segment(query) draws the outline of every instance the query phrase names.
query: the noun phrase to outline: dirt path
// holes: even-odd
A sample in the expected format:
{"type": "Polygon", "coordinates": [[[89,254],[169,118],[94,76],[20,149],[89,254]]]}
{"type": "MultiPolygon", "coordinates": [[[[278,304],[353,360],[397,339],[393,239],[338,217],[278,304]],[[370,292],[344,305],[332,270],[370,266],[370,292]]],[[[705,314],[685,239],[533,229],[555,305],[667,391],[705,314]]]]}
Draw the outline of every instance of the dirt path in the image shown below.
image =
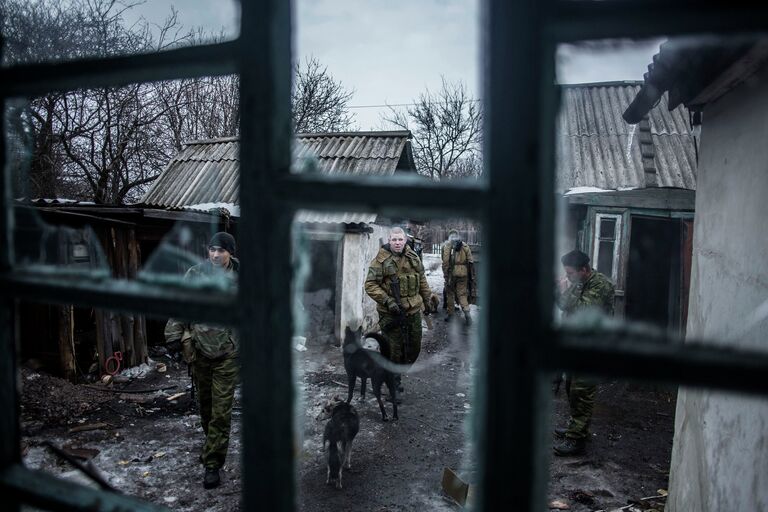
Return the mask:
{"type": "MultiPolygon", "coordinates": [[[[443,468],[450,467],[471,476],[471,455],[466,443],[465,424],[471,411],[470,388],[470,350],[474,333],[436,318],[434,331],[425,331],[422,356],[403,382],[406,390],[398,422],[381,423],[377,404],[370,394],[366,402],[358,402],[359,386],[354,401],[362,426],[354,445],[353,470],[344,472],[342,491],[325,484],[326,460],[321,444],[325,422],[315,420],[323,403],[334,395],[346,395],[346,378],[339,348],[315,345],[296,355],[301,401],[297,408],[297,424],[301,426],[301,451],[298,463],[298,509],[306,512],[363,510],[367,511],[455,510],[459,508],[443,495],[440,484],[443,468]]],[[[169,363],[168,373],[155,373],[127,384],[127,390],[177,386],[169,390],[140,394],[108,393],[84,386],[74,386],[45,374],[23,371],[22,423],[24,462],[29,466],[82,482],[88,481],[41,444],[47,439],[60,446],[97,450],[91,462],[112,484],[124,492],[181,511],[238,511],[240,491],[240,414],[235,410],[229,460],[223,471],[223,486],[211,492],[201,488],[202,470],[196,458],[203,440],[199,420],[188,393],[173,401],[166,400],[170,395],[187,390],[189,382],[183,367],[169,363]],[[105,428],[82,432],[69,432],[73,427],[106,422],[105,428]]],[[[548,500],[566,500],[573,512],[616,509],[631,500],[653,495],[667,485],[672,436],[675,394],[671,391],[612,382],[600,385],[592,428],[593,435],[586,456],[565,459],[551,458],[548,500]]],[[[563,392],[555,400],[553,423],[563,424],[568,414],[563,392]]]]}
{"type": "Polygon", "coordinates": [[[433,331],[425,331],[421,357],[403,380],[405,391],[397,422],[383,423],[375,400],[368,391],[366,402],[360,402],[358,385],[353,402],[359,412],[361,427],[354,444],[353,469],[344,473],[342,491],[326,485],[326,459],[320,445],[325,422],[314,420],[323,402],[336,394],[346,396],[346,386],[336,384],[347,382],[339,348],[325,349],[321,355],[307,351],[304,393],[309,404],[305,418],[304,449],[299,472],[300,510],[310,512],[333,510],[403,511],[420,510],[456,510],[456,506],[443,496],[440,485],[443,467],[460,469],[468,458],[465,444],[464,423],[471,409],[469,401],[470,373],[468,337],[464,329],[438,320],[433,331]],[[311,361],[326,360],[324,367],[316,368],[311,361]]]}

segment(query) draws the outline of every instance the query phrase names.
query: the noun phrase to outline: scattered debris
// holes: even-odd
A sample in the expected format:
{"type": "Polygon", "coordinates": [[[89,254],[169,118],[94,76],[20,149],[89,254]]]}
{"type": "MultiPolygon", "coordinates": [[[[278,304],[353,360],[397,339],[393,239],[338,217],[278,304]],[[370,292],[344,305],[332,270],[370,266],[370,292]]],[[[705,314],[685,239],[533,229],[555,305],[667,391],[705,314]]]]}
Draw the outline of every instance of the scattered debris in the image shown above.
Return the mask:
{"type": "Polygon", "coordinates": [[[471,496],[470,489],[470,485],[459,477],[452,469],[446,467],[443,472],[442,479],[442,487],[443,491],[462,507],[466,506],[469,501],[471,496]]]}
{"type": "Polygon", "coordinates": [[[103,376],[102,375],[101,381],[104,385],[108,385],[112,383],[113,379],[113,376],[108,374],[107,374],[103,376]]]}
{"type": "Polygon", "coordinates": [[[116,493],[121,492],[115,488],[100,475],[90,462],[85,466],[74,457],[70,455],[65,451],[58,447],[50,441],[44,441],[43,445],[47,447],[57,455],[68,462],[77,469],[89,477],[103,489],[116,493]]]}
{"type": "Polygon", "coordinates": [[[566,510],[570,509],[570,505],[565,502],[566,501],[560,500],[553,500],[548,505],[549,509],[554,510],[566,510]]]}
{"type": "Polygon", "coordinates": [[[576,490],[569,495],[573,501],[586,505],[595,505],[595,495],[587,491],[581,490],[576,490]]]}
{"type": "Polygon", "coordinates": [[[62,450],[69,455],[78,459],[86,461],[92,459],[97,456],[100,452],[100,450],[91,448],[78,447],[71,444],[63,447],[62,450]]]}
{"type": "Polygon", "coordinates": [[[120,375],[124,377],[141,379],[145,377],[150,373],[151,369],[150,365],[146,363],[141,364],[141,365],[123,370],[120,375]]]}
{"type": "Polygon", "coordinates": [[[113,428],[113,426],[107,423],[100,422],[96,423],[82,425],[70,428],[67,433],[75,433],[96,430],[113,428]]]}
{"type": "Polygon", "coordinates": [[[300,352],[303,352],[307,350],[306,345],[306,337],[302,336],[295,336],[293,337],[294,349],[300,352]]]}
{"type": "Polygon", "coordinates": [[[186,391],[182,392],[180,392],[172,395],[166,398],[167,401],[174,401],[183,396],[186,395],[186,391]]]}

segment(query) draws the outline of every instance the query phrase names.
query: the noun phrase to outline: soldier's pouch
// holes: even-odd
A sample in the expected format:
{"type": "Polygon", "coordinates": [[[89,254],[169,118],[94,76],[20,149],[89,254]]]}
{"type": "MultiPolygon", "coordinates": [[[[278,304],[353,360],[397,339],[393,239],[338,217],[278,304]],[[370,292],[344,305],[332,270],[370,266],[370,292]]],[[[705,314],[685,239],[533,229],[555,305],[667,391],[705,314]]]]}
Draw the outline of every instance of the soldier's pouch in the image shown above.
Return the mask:
{"type": "Polygon", "coordinates": [[[188,364],[190,364],[194,362],[196,358],[196,352],[193,339],[190,331],[185,330],[182,336],[181,344],[182,348],[182,356],[184,361],[188,364]]]}

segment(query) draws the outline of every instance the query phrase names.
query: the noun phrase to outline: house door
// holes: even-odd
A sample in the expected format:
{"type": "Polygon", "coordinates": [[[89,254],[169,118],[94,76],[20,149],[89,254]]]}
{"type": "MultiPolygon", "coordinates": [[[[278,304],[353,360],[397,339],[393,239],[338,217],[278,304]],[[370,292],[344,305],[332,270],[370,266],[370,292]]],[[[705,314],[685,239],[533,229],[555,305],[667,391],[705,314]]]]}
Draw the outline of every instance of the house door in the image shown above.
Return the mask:
{"type": "Polygon", "coordinates": [[[308,249],[309,253],[310,275],[305,284],[303,296],[303,306],[306,317],[306,330],[305,335],[309,343],[317,342],[322,343],[335,343],[336,339],[335,326],[335,320],[337,316],[338,300],[337,293],[340,263],[340,238],[328,238],[315,235],[309,240],[308,249]]]}
{"type": "Polygon", "coordinates": [[[688,219],[668,218],[633,215],[631,219],[631,232],[626,284],[626,318],[633,320],[646,322],[679,333],[684,327],[687,305],[688,284],[690,273],[690,243],[692,231],[692,221],[688,219]]]}

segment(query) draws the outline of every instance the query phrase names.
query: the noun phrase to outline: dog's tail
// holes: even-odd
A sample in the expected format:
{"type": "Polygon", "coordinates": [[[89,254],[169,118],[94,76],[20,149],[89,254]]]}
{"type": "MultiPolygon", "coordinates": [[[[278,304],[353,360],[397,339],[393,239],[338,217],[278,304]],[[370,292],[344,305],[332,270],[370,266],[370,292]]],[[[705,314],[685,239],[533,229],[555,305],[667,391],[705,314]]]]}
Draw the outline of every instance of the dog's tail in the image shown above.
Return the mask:
{"type": "Polygon", "coordinates": [[[378,343],[380,348],[380,352],[384,358],[389,359],[391,352],[391,345],[389,340],[386,336],[381,333],[377,332],[370,332],[366,334],[365,333],[364,338],[371,338],[375,339],[378,343]]]}

